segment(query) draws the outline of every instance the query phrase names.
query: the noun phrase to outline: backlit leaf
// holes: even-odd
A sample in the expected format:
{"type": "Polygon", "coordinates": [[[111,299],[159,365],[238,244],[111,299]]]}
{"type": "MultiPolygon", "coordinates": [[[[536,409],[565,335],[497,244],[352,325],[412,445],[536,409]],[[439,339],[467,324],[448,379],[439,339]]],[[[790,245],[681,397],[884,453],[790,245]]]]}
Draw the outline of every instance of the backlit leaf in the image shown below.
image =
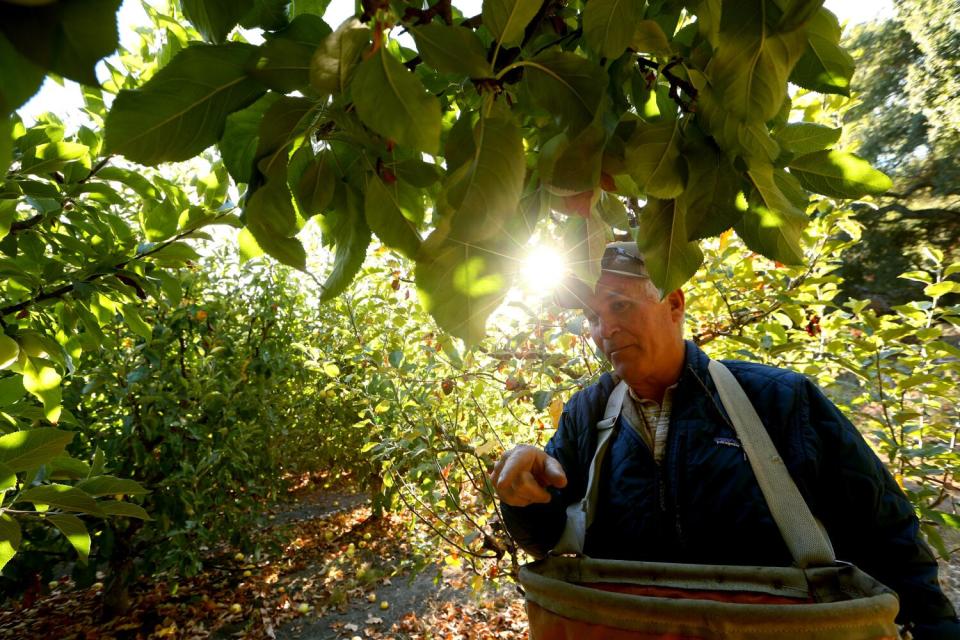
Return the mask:
{"type": "Polygon", "coordinates": [[[571,52],[557,51],[546,51],[526,63],[524,81],[535,104],[551,113],[561,128],[569,127],[569,134],[574,135],[593,121],[606,86],[607,75],[599,65],[571,52]]]}
{"type": "Polygon", "coordinates": [[[668,55],[671,51],[670,43],[661,26],[655,20],[641,20],[636,23],[635,30],[629,43],[631,48],[635,51],[643,53],[652,53],[658,55],[668,55]]]}
{"type": "Polygon", "coordinates": [[[0,334],[0,369],[5,369],[17,361],[20,350],[18,343],[13,339],[6,335],[0,334]]]}
{"type": "Polygon", "coordinates": [[[316,50],[312,58],[309,75],[311,84],[316,91],[325,94],[339,94],[346,88],[350,76],[357,64],[361,53],[369,44],[370,30],[353,17],[338,27],[316,50]]]}
{"type": "Polygon", "coordinates": [[[634,38],[637,25],[643,11],[643,3],[639,0],[590,0],[584,8],[582,15],[584,38],[591,49],[602,57],[612,59],[619,57],[634,38]]]}
{"type": "Polygon", "coordinates": [[[792,160],[789,165],[790,173],[798,179],[804,188],[819,194],[837,198],[857,198],[867,195],[881,195],[891,188],[892,183],[889,177],[874,168],[865,160],[853,154],[832,150],[824,150],[804,155],[792,160]]]}
{"type": "Polygon", "coordinates": [[[97,503],[103,515],[112,516],[130,517],[140,519],[146,521],[152,520],[144,508],[136,504],[115,500],[104,500],[97,503]]]}
{"type": "Polygon", "coordinates": [[[264,116],[281,96],[273,92],[268,92],[251,105],[228,116],[222,136],[218,144],[224,164],[235,181],[242,183],[250,183],[253,174],[259,140],[259,129],[264,116]]]}
{"type": "Polygon", "coordinates": [[[134,161],[146,164],[183,160],[193,157],[221,138],[228,115],[254,102],[264,91],[263,87],[246,73],[247,63],[256,52],[256,48],[247,44],[233,42],[220,45],[197,44],[184,49],[166,66],[137,90],[122,90],[117,96],[107,117],[105,146],[108,153],[119,153],[134,161]]]}
{"type": "Polygon", "coordinates": [[[181,0],[181,7],[186,18],[193,24],[206,40],[216,43],[223,42],[226,36],[253,7],[253,0],[181,0]]]}
{"type": "Polygon", "coordinates": [[[773,174],[773,166],[756,162],[749,168],[748,175],[754,186],[754,190],[746,202],[747,208],[741,220],[735,227],[738,235],[742,238],[749,248],[771,259],[787,264],[802,264],[804,259],[800,243],[802,233],[809,220],[783,193],[776,183],[773,174]]]}
{"type": "Polygon", "coordinates": [[[337,296],[347,287],[361,267],[366,256],[366,252],[371,240],[371,232],[367,224],[357,196],[350,190],[346,198],[344,207],[330,212],[321,221],[324,236],[333,238],[336,245],[336,250],[333,268],[323,285],[324,289],[320,299],[328,300],[337,296]]]}
{"type": "Polygon", "coordinates": [[[28,357],[23,366],[23,380],[24,388],[30,393],[42,401],[44,408],[44,414],[49,422],[54,423],[58,421],[61,411],[61,390],[60,385],[61,377],[47,360],[38,358],[28,357]]]}
{"type": "Polygon", "coordinates": [[[832,146],[840,139],[841,129],[808,122],[789,123],[781,129],[773,136],[782,149],[796,155],[809,153],[826,149],[832,146]]]}
{"type": "Polygon", "coordinates": [[[52,514],[46,516],[46,519],[57,527],[63,535],[67,538],[78,554],[80,563],[84,565],[87,563],[91,545],[91,539],[86,527],[80,519],[76,516],[68,514],[52,514]]]}
{"type": "Polygon", "coordinates": [[[711,145],[705,143],[692,146],[684,152],[689,174],[685,190],[677,198],[677,205],[686,214],[686,225],[689,240],[697,240],[717,235],[728,229],[739,220],[743,212],[735,206],[737,195],[740,191],[742,179],[729,160],[711,145]]]}
{"type": "Polygon", "coordinates": [[[484,0],[482,12],[483,24],[491,33],[501,46],[509,47],[519,43],[527,25],[540,8],[542,4],[541,0],[484,0]]]}
{"type": "Polygon", "coordinates": [[[678,120],[666,120],[655,124],[639,123],[625,146],[625,165],[628,172],[640,188],[650,195],[659,198],[673,198],[683,192],[685,186],[687,173],[686,164],[680,152],[680,128],[678,120]]]}
{"type": "Polygon", "coordinates": [[[374,55],[360,64],[351,84],[351,93],[360,119],[375,132],[404,146],[428,153],[436,153],[439,147],[441,123],[440,104],[436,97],[426,90],[419,78],[390,54],[387,47],[382,47],[374,55]]]}
{"type": "Polygon", "coordinates": [[[12,517],[5,513],[0,514],[0,571],[13,557],[19,548],[21,540],[21,532],[19,524],[12,517]]]}
{"type": "Polygon", "coordinates": [[[86,479],[73,486],[94,497],[109,495],[144,495],[151,492],[132,480],[119,478],[111,476],[101,475],[86,479]]]}
{"type": "Polygon", "coordinates": [[[416,42],[418,50],[425,63],[442,73],[456,73],[478,78],[490,76],[492,72],[490,65],[486,58],[486,51],[481,40],[474,31],[460,26],[449,26],[435,23],[414,27],[411,32],[416,42]]]}
{"type": "Polygon", "coordinates": [[[790,76],[790,81],[804,88],[825,93],[849,95],[849,86],[855,65],[853,59],[839,44],[841,31],[837,17],[827,9],[821,8],[807,24],[807,47],[790,76]]]}
{"type": "Polygon", "coordinates": [[[387,184],[376,176],[370,176],[365,193],[365,215],[368,226],[384,244],[400,251],[409,258],[414,258],[419,251],[421,240],[414,221],[417,214],[410,209],[415,206],[419,193],[398,180],[394,180],[391,184],[387,184]]]}
{"type": "Polygon", "coordinates": [[[19,496],[18,502],[30,502],[41,505],[46,505],[68,511],[98,515],[102,513],[95,500],[83,491],[67,485],[57,484],[49,484],[30,488],[22,492],[19,496]]]}
{"type": "Polygon", "coordinates": [[[650,198],[642,211],[636,233],[638,245],[645,258],[648,271],[655,285],[666,294],[678,288],[691,278],[703,262],[703,254],[696,241],[690,241],[685,220],[685,212],[678,207],[675,200],[661,200],[650,198]]]}

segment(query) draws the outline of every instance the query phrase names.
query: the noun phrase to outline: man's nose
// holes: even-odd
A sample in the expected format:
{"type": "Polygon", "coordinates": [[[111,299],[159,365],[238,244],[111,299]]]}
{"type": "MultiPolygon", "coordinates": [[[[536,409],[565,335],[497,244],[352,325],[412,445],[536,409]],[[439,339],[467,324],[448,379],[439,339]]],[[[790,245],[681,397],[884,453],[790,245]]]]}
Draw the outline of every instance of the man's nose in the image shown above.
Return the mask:
{"type": "Polygon", "coordinates": [[[599,315],[598,318],[600,336],[605,339],[613,336],[613,335],[618,329],[618,325],[613,317],[603,315],[599,315]]]}

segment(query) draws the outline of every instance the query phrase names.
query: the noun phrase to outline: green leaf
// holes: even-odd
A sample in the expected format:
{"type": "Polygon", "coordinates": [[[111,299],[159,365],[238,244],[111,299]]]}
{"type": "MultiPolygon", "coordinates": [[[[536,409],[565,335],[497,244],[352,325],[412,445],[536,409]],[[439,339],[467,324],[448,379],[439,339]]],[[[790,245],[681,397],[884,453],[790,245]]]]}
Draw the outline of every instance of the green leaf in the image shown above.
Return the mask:
{"type": "Polygon", "coordinates": [[[23,380],[24,388],[30,393],[42,401],[44,409],[44,415],[49,422],[56,423],[62,410],[61,401],[61,390],[60,385],[61,377],[46,359],[28,357],[23,366],[23,380]]]}
{"type": "Polygon", "coordinates": [[[334,298],[344,291],[361,267],[366,256],[366,252],[371,240],[371,232],[366,223],[364,214],[360,207],[357,196],[352,189],[347,191],[344,206],[333,211],[324,216],[321,222],[324,236],[333,238],[336,245],[336,251],[333,268],[323,285],[324,290],[320,298],[325,301],[334,298]]]}
{"type": "Polygon", "coordinates": [[[0,495],[5,491],[16,486],[17,480],[16,474],[7,464],[0,462],[0,495]]]}
{"type": "Polygon", "coordinates": [[[621,55],[634,38],[639,20],[643,13],[643,3],[639,0],[592,0],[586,4],[582,14],[582,23],[584,38],[588,46],[602,58],[615,59],[621,55]]]}
{"type": "Polygon", "coordinates": [[[636,233],[638,245],[644,256],[647,268],[654,283],[658,287],[666,294],[679,288],[694,275],[703,262],[703,255],[697,242],[688,240],[684,211],[678,207],[675,200],[659,200],[651,197],[642,211],[636,233]]]}
{"type": "Polygon", "coordinates": [[[78,460],[67,455],[62,455],[56,457],[47,464],[48,478],[52,480],[69,479],[79,479],[87,477],[90,472],[90,465],[85,462],[78,460]]]}
{"type": "Polygon", "coordinates": [[[54,514],[45,516],[47,520],[55,525],[68,540],[78,553],[80,563],[86,566],[91,546],[91,539],[86,527],[80,519],[76,516],[68,514],[54,514]]]}
{"type": "Polygon", "coordinates": [[[794,159],[789,164],[790,173],[798,179],[805,189],[834,198],[857,198],[867,195],[881,195],[891,188],[892,182],[886,175],[875,169],[865,160],[853,154],[830,150],[825,150],[804,155],[794,159]]]}
{"type": "Polygon", "coordinates": [[[561,196],[592,190],[598,186],[600,182],[602,159],[606,137],[603,127],[596,125],[589,125],[570,141],[566,133],[559,134],[542,145],[538,165],[541,181],[561,196]]]}
{"type": "Polygon", "coordinates": [[[135,481],[106,475],[101,475],[89,478],[76,484],[75,487],[94,497],[109,495],[144,495],[151,492],[135,481]]]}
{"type": "Polygon", "coordinates": [[[74,433],[51,428],[37,428],[23,431],[19,431],[0,436],[0,461],[15,473],[38,467],[63,454],[66,446],[73,440],[74,433]]]}
{"type": "Polygon", "coordinates": [[[19,548],[21,540],[21,532],[19,524],[12,517],[5,513],[0,514],[0,571],[13,557],[19,548]]]}
{"type": "Polygon", "coordinates": [[[239,183],[250,183],[256,163],[256,153],[259,143],[259,129],[265,115],[281,96],[276,93],[268,92],[251,105],[228,116],[223,134],[218,144],[224,164],[235,181],[239,183]]]}
{"type": "Polygon", "coordinates": [[[353,17],[335,30],[316,50],[311,61],[309,76],[313,88],[322,94],[338,94],[344,91],[348,85],[350,76],[356,66],[361,53],[369,44],[370,30],[353,17]]]}
{"type": "Polygon", "coordinates": [[[796,155],[809,153],[826,149],[830,147],[838,141],[842,132],[841,128],[833,128],[818,124],[805,122],[787,124],[773,136],[782,149],[796,155]]]}
{"type": "Polygon", "coordinates": [[[775,183],[772,165],[757,163],[750,167],[748,175],[755,188],[748,202],[748,208],[740,222],[735,227],[738,235],[742,238],[749,248],[771,259],[787,264],[803,264],[804,258],[800,243],[803,230],[808,222],[807,216],[796,208],[775,183]]]}
{"type": "Polygon", "coordinates": [[[152,337],[152,328],[143,319],[137,306],[133,304],[128,304],[123,306],[123,317],[126,324],[133,332],[148,342],[152,337]]]}
{"type": "Polygon", "coordinates": [[[643,53],[650,53],[658,55],[669,55],[672,51],[670,43],[661,26],[655,20],[640,20],[636,25],[634,32],[630,41],[630,47],[635,51],[643,53]]]}
{"type": "Polygon", "coordinates": [[[259,28],[267,30],[275,30],[280,29],[287,25],[287,6],[291,0],[253,0],[253,6],[240,21],[241,26],[248,29],[259,28]]]}
{"type": "Polygon", "coordinates": [[[116,516],[136,518],[146,521],[152,520],[146,511],[140,506],[132,503],[114,500],[105,500],[98,502],[102,514],[109,516],[116,516]]]}
{"type": "Polygon", "coordinates": [[[403,146],[434,155],[439,148],[441,125],[440,103],[437,98],[425,89],[420,79],[390,54],[384,45],[375,54],[360,64],[351,84],[351,93],[360,119],[375,132],[403,146]]]}
{"type": "MultiPolygon", "coordinates": [[[[98,61],[114,52],[118,46],[117,13],[122,0],[63,0],[50,3],[31,3],[30,7],[0,3],[0,30],[20,53],[38,67],[84,84],[99,85],[94,68],[98,61]]],[[[8,68],[4,67],[5,81],[8,68]]]]}
{"type": "Polygon", "coordinates": [[[5,369],[17,361],[20,352],[20,348],[17,342],[13,339],[3,334],[0,334],[0,370],[5,369]]]}
{"type": "Polygon", "coordinates": [[[17,499],[18,502],[31,502],[37,505],[46,505],[68,511],[98,515],[102,513],[95,500],[83,491],[67,485],[57,484],[50,484],[30,488],[22,492],[17,499]]]}
{"type": "Polygon", "coordinates": [[[426,64],[442,73],[453,73],[466,75],[472,78],[481,78],[490,76],[492,71],[486,56],[486,50],[482,42],[475,32],[465,27],[432,23],[411,29],[418,51],[426,64]]]}
{"type": "Polygon", "coordinates": [[[741,187],[741,177],[727,157],[720,153],[711,144],[703,143],[685,149],[684,154],[688,169],[688,177],[686,189],[677,198],[677,207],[686,213],[686,226],[690,240],[697,240],[718,235],[735,224],[744,213],[736,207],[736,199],[741,187]]]}
{"type": "MultiPolygon", "coordinates": [[[[13,142],[13,119],[5,115],[3,106],[4,98],[0,93],[0,180],[6,175],[12,160],[13,142]]],[[[9,231],[9,225],[4,226],[2,206],[0,206],[0,239],[6,236],[9,231]]],[[[3,66],[1,61],[0,66],[3,66]]]]}
{"type": "Polygon", "coordinates": [[[309,217],[325,211],[331,202],[336,186],[336,175],[332,166],[334,156],[327,150],[323,150],[311,159],[304,169],[296,183],[293,193],[304,217],[309,217]]]}
{"type": "Polygon", "coordinates": [[[658,198],[674,198],[683,192],[685,186],[687,174],[686,164],[680,152],[680,120],[666,120],[655,124],[640,122],[626,144],[625,151],[625,165],[628,172],[640,188],[651,196],[658,198]]]}
{"type": "Polygon", "coordinates": [[[821,8],[807,24],[807,48],[795,66],[789,78],[794,84],[810,90],[849,96],[849,85],[855,66],[853,59],[840,45],[841,29],[836,16],[825,8],[821,8]]]}
{"type": "Polygon", "coordinates": [[[265,250],[262,240],[269,236],[280,238],[292,237],[298,230],[296,214],[293,206],[292,197],[287,184],[286,162],[278,161],[268,168],[269,158],[264,158],[260,163],[261,172],[267,175],[267,182],[251,195],[244,209],[247,227],[265,250]]]}
{"type": "Polygon", "coordinates": [[[18,401],[26,395],[26,391],[23,386],[22,381],[22,376],[18,375],[15,375],[0,379],[0,407],[5,407],[13,404],[18,401]]]}
{"type": "Polygon", "coordinates": [[[200,256],[187,242],[177,241],[169,244],[145,256],[161,265],[178,267],[187,263],[187,262],[199,260],[200,256]]]}
{"type": "Polygon", "coordinates": [[[526,62],[525,67],[524,82],[535,105],[551,113],[561,129],[569,128],[568,135],[574,135],[592,122],[598,109],[607,84],[607,75],[600,66],[572,52],[556,51],[547,51],[526,62]]]}
{"type": "Polygon", "coordinates": [[[285,93],[306,90],[310,85],[310,77],[311,61],[317,48],[331,33],[330,29],[320,17],[311,15],[300,15],[287,28],[272,37],[260,46],[259,53],[252,61],[250,74],[269,88],[285,93]]]}
{"type": "MultiPolygon", "coordinates": [[[[416,209],[419,192],[395,179],[391,184],[387,184],[374,174],[368,181],[365,193],[365,217],[368,226],[385,245],[400,251],[409,258],[415,258],[420,248],[421,240],[415,221],[417,217],[416,209]]],[[[422,203],[420,206],[422,216],[422,203]]]]}
{"type": "Polygon", "coordinates": [[[735,3],[728,3],[723,6],[718,45],[706,69],[706,73],[723,106],[734,115],[749,122],[766,122],[777,113],[787,94],[787,80],[793,67],[804,51],[805,36],[802,30],[779,33],[772,33],[766,23],[769,8],[765,0],[742,0],[735,3]]]}
{"type": "Polygon", "coordinates": [[[216,43],[221,43],[229,33],[238,23],[253,7],[253,0],[181,0],[181,7],[185,16],[197,29],[206,40],[216,43]]]}
{"type": "MultiPolygon", "coordinates": [[[[35,94],[42,84],[45,74],[43,69],[35,65],[19,54],[11,43],[0,32],[0,66],[3,70],[3,82],[0,86],[0,117],[6,119],[7,115],[19,107],[35,94]]],[[[3,164],[4,160],[0,159],[0,175],[6,174],[6,168],[3,164]]]]}
{"type": "Polygon", "coordinates": [[[924,289],[924,294],[929,297],[941,297],[949,293],[956,293],[960,292],[960,282],[946,280],[928,285],[924,289]]]}
{"type": "Polygon", "coordinates": [[[161,200],[145,199],[139,215],[140,226],[147,240],[151,242],[156,242],[166,240],[176,234],[178,226],[178,216],[173,203],[168,199],[161,200]]]}
{"type": "Polygon", "coordinates": [[[72,142],[58,141],[39,145],[26,151],[21,159],[21,172],[42,175],[61,169],[69,162],[77,160],[86,160],[85,164],[89,164],[89,149],[86,145],[72,142]]]}
{"type": "Polygon", "coordinates": [[[221,138],[228,115],[254,102],[263,92],[263,87],[246,74],[247,63],[256,50],[252,45],[232,42],[220,45],[199,44],[186,48],[138,90],[120,90],[107,117],[105,147],[107,153],[119,153],[134,161],[152,165],[167,161],[185,160],[193,157],[221,138]]]}
{"type": "Polygon", "coordinates": [[[519,43],[523,36],[524,29],[540,8],[542,4],[542,0],[484,0],[482,11],[483,25],[488,29],[500,46],[509,47],[519,43]]]}
{"type": "Polygon", "coordinates": [[[721,150],[731,157],[741,157],[770,162],[777,158],[780,152],[779,146],[772,138],[764,123],[753,121],[747,121],[725,109],[725,103],[719,100],[709,85],[700,85],[697,99],[698,107],[697,118],[701,120],[706,131],[713,136],[721,150]]]}
{"type": "Polygon", "coordinates": [[[241,264],[245,263],[250,260],[263,255],[264,252],[249,229],[245,228],[238,233],[238,241],[241,264]]]}
{"type": "Polygon", "coordinates": [[[270,235],[263,235],[259,238],[253,236],[260,249],[281,263],[302,271],[306,270],[306,252],[300,240],[294,237],[285,237],[270,235]]]}

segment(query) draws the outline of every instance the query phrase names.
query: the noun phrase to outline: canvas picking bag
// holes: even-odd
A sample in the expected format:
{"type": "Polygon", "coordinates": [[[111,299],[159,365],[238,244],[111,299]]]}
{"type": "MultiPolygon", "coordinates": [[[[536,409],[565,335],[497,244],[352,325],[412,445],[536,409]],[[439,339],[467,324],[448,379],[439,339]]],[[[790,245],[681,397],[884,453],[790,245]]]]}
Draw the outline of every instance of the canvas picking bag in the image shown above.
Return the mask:
{"type": "Polygon", "coordinates": [[[586,494],[582,501],[568,506],[566,529],[548,558],[521,567],[519,578],[526,595],[531,640],[631,640],[717,638],[749,640],[774,637],[822,640],[900,638],[895,620],[899,600],[891,590],[852,565],[836,561],[830,540],[804,501],[747,396],[727,368],[713,360],[708,367],[776,523],[794,559],[793,567],[698,565],[593,559],[583,556],[583,544],[597,498],[600,467],[628,389],[622,381],[610,395],[603,420],[599,422],[597,448],[590,467],[586,494]]]}

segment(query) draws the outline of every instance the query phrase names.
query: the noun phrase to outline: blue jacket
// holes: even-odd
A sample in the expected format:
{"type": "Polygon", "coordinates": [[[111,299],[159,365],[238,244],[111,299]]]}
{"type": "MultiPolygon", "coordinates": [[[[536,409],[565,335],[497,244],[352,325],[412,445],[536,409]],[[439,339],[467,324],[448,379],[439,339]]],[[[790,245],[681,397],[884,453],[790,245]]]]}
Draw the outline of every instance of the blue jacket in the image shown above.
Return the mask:
{"type": "MultiPolygon", "coordinates": [[[[708,357],[691,342],[687,342],[684,369],[674,395],[665,457],[658,467],[643,439],[620,419],[604,460],[595,518],[586,538],[584,553],[590,557],[688,563],[785,566],[793,563],[707,372],[708,357]]],[[[724,361],[751,400],[807,504],[828,530],[838,558],[853,563],[897,592],[900,598],[899,623],[915,623],[915,638],[960,638],[955,611],[938,586],[936,561],[919,534],[919,524],[912,507],[887,470],[853,426],[813,383],[795,372],[744,362],[724,361]]],[[[569,482],[563,490],[550,489],[554,497],[549,504],[515,508],[503,505],[504,521],[517,543],[537,557],[545,555],[560,537],[565,521],[565,506],[582,498],[596,443],[596,424],[602,416],[615,379],[605,373],[598,383],[574,395],[564,408],[559,427],[545,449],[563,465],[569,482]]]]}

